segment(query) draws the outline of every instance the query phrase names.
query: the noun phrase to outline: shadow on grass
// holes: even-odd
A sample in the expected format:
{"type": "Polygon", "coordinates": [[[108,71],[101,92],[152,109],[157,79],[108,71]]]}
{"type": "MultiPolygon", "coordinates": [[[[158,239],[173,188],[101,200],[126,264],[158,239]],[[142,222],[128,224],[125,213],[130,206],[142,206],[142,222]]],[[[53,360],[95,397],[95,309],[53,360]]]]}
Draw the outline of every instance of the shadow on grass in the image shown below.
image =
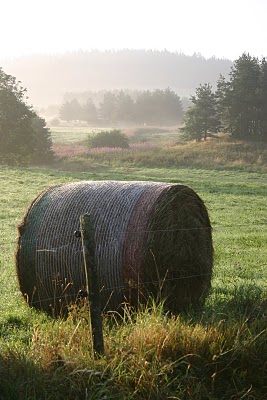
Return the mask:
{"type": "Polygon", "coordinates": [[[0,400],[65,400],[69,399],[78,400],[90,399],[94,400],[105,399],[113,399],[116,397],[112,395],[112,387],[110,387],[110,382],[102,373],[95,370],[87,369],[80,370],[70,367],[59,361],[44,367],[38,366],[38,363],[34,361],[34,354],[22,355],[14,351],[10,351],[0,355],[0,400]]]}

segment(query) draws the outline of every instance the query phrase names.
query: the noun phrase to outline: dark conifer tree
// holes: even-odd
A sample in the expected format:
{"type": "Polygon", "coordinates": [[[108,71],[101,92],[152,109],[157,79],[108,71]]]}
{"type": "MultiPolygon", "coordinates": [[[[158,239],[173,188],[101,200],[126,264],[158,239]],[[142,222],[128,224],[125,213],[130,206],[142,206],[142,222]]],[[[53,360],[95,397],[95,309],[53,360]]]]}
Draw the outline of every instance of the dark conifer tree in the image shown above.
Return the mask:
{"type": "Polygon", "coordinates": [[[220,122],[220,130],[227,132],[231,132],[231,115],[230,111],[231,107],[231,100],[230,93],[231,95],[230,87],[230,83],[226,80],[224,76],[220,75],[220,76],[217,82],[217,87],[215,93],[216,103],[217,115],[220,122]]]}
{"type": "Polygon", "coordinates": [[[98,120],[98,112],[96,107],[94,103],[91,98],[88,98],[85,104],[82,108],[82,113],[81,117],[83,121],[87,121],[89,125],[91,123],[96,123],[98,120]]]}
{"type": "Polygon", "coordinates": [[[79,121],[83,120],[84,115],[83,114],[83,109],[81,105],[77,99],[75,98],[74,98],[70,101],[66,101],[61,107],[59,112],[59,116],[62,120],[69,121],[79,121]]]}
{"type": "Polygon", "coordinates": [[[119,121],[131,122],[134,121],[135,115],[135,105],[134,101],[130,95],[121,90],[118,94],[117,97],[117,108],[116,119],[119,121]]]}
{"type": "Polygon", "coordinates": [[[115,94],[110,91],[107,91],[104,95],[103,100],[100,104],[99,111],[100,115],[100,119],[104,122],[112,122],[116,121],[117,109],[117,99],[115,94]]]}
{"type": "Polygon", "coordinates": [[[217,114],[217,108],[216,97],[212,90],[211,84],[205,84],[199,86],[196,90],[196,94],[190,97],[193,105],[185,114],[184,123],[184,127],[180,129],[187,138],[192,139],[200,140],[203,138],[205,141],[209,135],[213,133],[217,132],[220,126],[220,121],[217,114]]]}
{"type": "Polygon", "coordinates": [[[265,58],[263,58],[261,62],[261,69],[260,100],[260,119],[261,123],[260,128],[260,138],[267,142],[267,62],[265,58]]]}
{"type": "Polygon", "coordinates": [[[236,60],[230,74],[230,91],[228,99],[229,100],[230,122],[230,129],[233,135],[240,138],[256,139],[259,134],[260,126],[260,116],[259,112],[260,106],[260,91],[261,71],[258,59],[245,53],[237,60],[236,60]]]}

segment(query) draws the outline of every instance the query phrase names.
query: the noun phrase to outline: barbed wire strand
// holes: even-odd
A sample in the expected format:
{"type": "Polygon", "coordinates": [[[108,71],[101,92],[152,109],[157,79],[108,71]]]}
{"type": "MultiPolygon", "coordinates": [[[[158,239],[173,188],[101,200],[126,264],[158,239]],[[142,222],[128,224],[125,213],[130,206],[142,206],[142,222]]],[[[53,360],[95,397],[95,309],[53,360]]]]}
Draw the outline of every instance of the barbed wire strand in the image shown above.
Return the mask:
{"type": "MultiPolygon", "coordinates": [[[[228,229],[226,228],[233,229],[239,227],[267,227],[267,221],[262,223],[252,224],[247,224],[225,225],[216,225],[209,227],[184,228],[167,229],[149,230],[116,230],[112,232],[115,234],[125,234],[130,233],[135,234],[160,232],[161,233],[171,232],[188,231],[195,231],[208,230],[213,229],[211,230],[228,229]]],[[[57,240],[63,237],[66,238],[74,237],[74,232],[73,234],[63,235],[50,236],[49,239],[52,240],[57,240]]],[[[12,244],[16,244],[18,240],[14,240],[10,242],[0,242],[0,247],[3,247],[5,245],[9,246],[12,244]]],[[[105,232],[101,230],[97,230],[97,235],[103,235],[110,236],[110,232],[105,232]]],[[[38,241],[38,237],[31,239],[22,239],[26,242],[34,242],[38,241]]],[[[64,244],[64,246],[72,243],[64,244]]]]}
{"type": "MultiPolygon", "coordinates": [[[[211,228],[209,227],[205,227],[203,228],[186,228],[154,230],[141,230],[135,231],[121,230],[117,230],[114,232],[118,234],[127,233],[139,233],[143,232],[147,233],[158,232],[170,232],[185,231],[206,230],[211,228]]],[[[217,225],[211,226],[212,230],[227,229],[233,229],[237,227],[267,227],[267,222],[263,222],[261,223],[248,224],[222,225],[217,225]]],[[[172,278],[166,278],[164,281],[168,282],[187,279],[198,278],[206,276],[211,274],[198,274],[194,275],[172,278]]],[[[61,246],[49,249],[39,249],[36,251],[54,252],[74,244],[74,240],[61,246]]],[[[121,285],[116,287],[110,288],[102,288],[101,292],[110,291],[121,291],[130,287],[127,285],[121,285]]],[[[75,295],[73,294],[69,295],[65,294],[60,296],[51,298],[42,299],[41,301],[33,302],[31,304],[39,303],[42,301],[50,301],[65,298],[69,296],[73,298],[75,295]]],[[[135,288],[144,287],[145,285],[152,284],[156,285],[162,283],[162,281],[154,280],[150,282],[145,282],[138,284],[134,284],[135,288]]],[[[16,241],[6,242],[0,243],[0,248],[8,248],[12,245],[17,244],[17,239],[16,241]]],[[[50,237],[50,240],[58,240],[63,237],[65,238],[74,237],[74,234],[70,234],[68,235],[58,235],[50,237]]],[[[38,238],[33,239],[26,239],[26,241],[33,242],[38,242],[38,238]]],[[[255,263],[254,267],[262,267],[267,265],[267,264],[256,265],[255,263]]],[[[245,252],[250,251],[245,249],[239,249],[239,252],[245,252]]],[[[100,229],[97,234],[103,234],[100,229]]],[[[12,276],[17,278],[16,273],[12,276]]],[[[106,235],[108,233],[103,233],[106,235]]]]}
{"type": "MultiPolygon", "coordinates": [[[[161,285],[165,282],[171,282],[188,279],[199,278],[211,275],[208,273],[205,274],[201,274],[187,275],[179,277],[171,278],[164,278],[160,280],[145,281],[140,283],[134,283],[134,289],[145,288],[146,286],[151,284],[156,285],[161,285]]],[[[78,299],[80,294],[71,294],[63,293],[65,289],[62,291],[62,295],[45,298],[40,299],[42,300],[34,301],[30,302],[30,305],[39,304],[43,302],[59,300],[66,299],[69,297],[73,299],[75,298],[78,299]]],[[[108,292],[115,293],[118,291],[129,290],[131,284],[126,284],[113,287],[101,287],[100,293],[108,292]]],[[[255,263],[254,267],[260,268],[266,266],[267,266],[267,262],[263,264],[257,265],[255,263]]],[[[17,274],[12,276],[17,278],[17,274]]]]}
{"type": "MultiPolygon", "coordinates": [[[[166,282],[171,282],[188,279],[201,278],[207,276],[214,275],[214,270],[215,272],[216,267],[214,267],[212,273],[188,275],[178,277],[170,278],[164,278],[160,280],[146,281],[139,283],[134,282],[132,286],[136,289],[143,288],[147,285],[153,284],[154,285],[161,285],[166,282]]],[[[100,292],[115,292],[124,290],[129,289],[130,285],[129,283],[127,284],[111,287],[102,287],[100,292]]],[[[63,294],[57,297],[47,298],[43,299],[40,301],[32,302],[31,304],[39,303],[43,301],[50,301],[69,297],[73,298],[79,294],[77,293],[76,295],[73,293],[69,295],[64,293],[64,296],[63,294]]],[[[262,264],[255,264],[249,267],[259,268],[257,269],[267,266],[267,262],[262,264]]],[[[11,274],[12,278],[18,279],[18,274],[11,274]]],[[[68,282],[68,285],[72,285],[74,282],[68,282]]],[[[64,292],[65,288],[63,291],[64,292]]]]}

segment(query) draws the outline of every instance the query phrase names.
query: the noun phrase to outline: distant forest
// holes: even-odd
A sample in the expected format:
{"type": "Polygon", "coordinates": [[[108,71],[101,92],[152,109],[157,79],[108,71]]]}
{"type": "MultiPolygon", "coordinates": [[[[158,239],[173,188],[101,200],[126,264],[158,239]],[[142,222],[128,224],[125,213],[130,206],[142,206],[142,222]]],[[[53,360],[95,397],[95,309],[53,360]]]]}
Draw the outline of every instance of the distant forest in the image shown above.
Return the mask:
{"type": "Polygon", "coordinates": [[[147,50],[134,50],[126,49],[118,51],[81,51],[62,54],[25,56],[17,59],[1,62],[1,66],[10,74],[14,75],[28,89],[29,101],[37,107],[46,107],[52,104],[62,104],[66,93],[80,93],[91,91],[131,89],[132,90],[150,90],[170,88],[181,97],[189,97],[199,85],[206,82],[215,85],[220,75],[228,76],[232,64],[231,60],[214,58],[206,59],[197,53],[191,56],[167,51],[147,50]]]}
{"type": "MultiPolygon", "coordinates": [[[[60,108],[59,113],[60,120],[71,121],[85,121],[89,124],[111,124],[123,122],[127,124],[135,123],[136,124],[145,124],[152,125],[157,124],[170,126],[182,121],[183,113],[183,107],[179,96],[173,91],[168,88],[164,90],[157,89],[153,91],[146,90],[132,93],[122,91],[104,91],[101,102],[96,102],[94,96],[89,96],[90,93],[84,92],[89,95],[82,99],[75,97],[64,102],[60,108]]],[[[102,93],[96,92],[100,96],[102,93]]],[[[55,118],[53,122],[55,124],[55,118]]]]}

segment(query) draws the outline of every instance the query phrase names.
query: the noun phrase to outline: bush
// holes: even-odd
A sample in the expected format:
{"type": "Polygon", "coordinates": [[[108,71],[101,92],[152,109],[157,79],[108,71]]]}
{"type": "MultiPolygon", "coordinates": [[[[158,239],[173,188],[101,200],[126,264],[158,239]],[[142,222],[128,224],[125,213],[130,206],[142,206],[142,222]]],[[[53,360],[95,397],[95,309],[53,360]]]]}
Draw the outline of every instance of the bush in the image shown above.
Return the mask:
{"type": "Polygon", "coordinates": [[[129,146],[129,141],[128,137],[120,130],[118,129],[114,129],[109,131],[107,130],[102,130],[99,132],[95,134],[89,136],[89,147],[93,148],[106,147],[111,147],[115,148],[117,147],[124,148],[128,148],[129,146]]]}

